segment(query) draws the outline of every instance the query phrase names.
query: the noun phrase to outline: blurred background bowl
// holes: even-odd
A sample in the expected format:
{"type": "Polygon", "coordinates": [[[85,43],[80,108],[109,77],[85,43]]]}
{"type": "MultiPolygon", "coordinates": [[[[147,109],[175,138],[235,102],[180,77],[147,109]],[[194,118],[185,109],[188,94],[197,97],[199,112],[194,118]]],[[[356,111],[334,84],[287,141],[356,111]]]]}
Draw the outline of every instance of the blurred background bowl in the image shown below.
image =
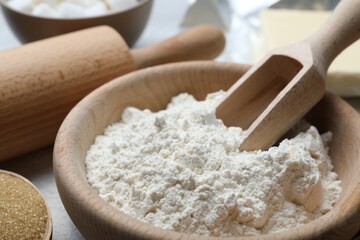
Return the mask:
{"type": "MultiPolygon", "coordinates": [[[[73,109],[65,119],[59,131],[55,142],[53,167],[58,191],[64,205],[73,222],[86,239],[163,239],[190,239],[194,240],[225,239],[230,238],[212,238],[164,230],[139,221],[119,211],[104,201],[98,196],[97,191],[90,186],[86,178],[85,159],[88,150],[94,142],[96,136],[103,133],[105,128],[110,124],[120,120],[121,114],[125,107],[130,106],[157,111],[164,109],[172,97],[182,92],[187,92],[194,95],[198,99],[203,99],[208,93],[228,88],[248,70],[249,66],[229,63],[203,62],[186,62],[153,67],[131,73],[105,84],[87,96],[77,105],[73,109]]],[[[315,106],[307,116],[307,121],[318,128],[321,134],[330,130],[333,134],[333,138],[330,144],[330,154],[334,168],[342,182],[342,193],[333,209],[321,217],[311,222],[292,229],[277,233],[258,236],[243,236],[235,239],[259,240],[296,239],[349,239],[355,235],[360,223],[360,157],[359,153],[360,139],[360,115],[344,101],[332,94],[327,93],[323,100],[315,106]]]]}
{"type": "Polygon", "coordinates": [[[101,25],[107,25],[112,27],[119,32],[129,46],[133,45],[140,36],[146,25],[152,8],[153,0],[139,0],[137,5],[133,7],[120,11],[112,12],[105,15],[91,17],[73,18],[52,18],[35,16],[27,13],[20,12],[9,7],[4,0],[0,0],[0,4],[4,14],[5,18],[13,32],[22,43],[26,43],[66,33],[90,27],[101,25]]]}

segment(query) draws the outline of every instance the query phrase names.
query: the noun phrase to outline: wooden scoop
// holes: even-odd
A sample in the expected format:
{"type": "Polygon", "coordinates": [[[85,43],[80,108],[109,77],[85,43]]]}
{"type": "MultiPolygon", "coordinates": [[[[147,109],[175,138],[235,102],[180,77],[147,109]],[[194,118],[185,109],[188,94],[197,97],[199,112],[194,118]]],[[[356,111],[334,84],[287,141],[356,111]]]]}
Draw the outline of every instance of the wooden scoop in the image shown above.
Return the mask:
{"type": "Polygon", "coordinates": [[[119,34],[110,27],[98,27],[52,38],[32,43],[0,53],[0,161],[8,159],[52,144],[62,121],[74,105],[92,90],[105,83],[117,77],[143,67],[170,62],[189,60],[212,59],[222,52],[225,42],[223,34],[219,29],[212,26],[205,25],[192,28],[157,44],[146,48],[130,50],[119,34]]]}
{"type": "Polygon", "coordinates": [[[323,96],[325,91],[325,81],[327,69],[335,57],[360,37],[360,0],[341,0],[331,16],[320,29],[307,39],[300,42],[273,50],[261,61],[255,65],[228,90],[227,94],[217,107],[216,112],[217,117],[223,120],[226,126],[238,126],[247,130],[248,136],[239,149],[244,150],[266,149],[273,145],[279,138],[312,108],[323,96]]]}

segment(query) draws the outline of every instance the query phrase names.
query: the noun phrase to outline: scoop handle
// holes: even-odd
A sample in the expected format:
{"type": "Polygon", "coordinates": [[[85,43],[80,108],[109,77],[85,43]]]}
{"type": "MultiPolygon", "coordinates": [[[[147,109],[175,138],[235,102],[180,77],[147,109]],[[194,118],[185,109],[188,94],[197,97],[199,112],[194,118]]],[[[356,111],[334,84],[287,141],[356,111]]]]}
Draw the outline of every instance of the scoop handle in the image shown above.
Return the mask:
{"type": "Polygon", "coordinates": [[[314,53],[314,57],[318,58],[320,64],[327,70],[332,61],[346,48],[360,38],[360,0],[341,0],[331,15],[318,31],[309,37],[308,41],[310,44],[314,53]]]}
{"type": "Polygon", "coordinates": [[[143,68],[155,65],[166,63],[190,60],[198,60],[213,59],[221,53],[225,45],[225,39],[223,33],[219,28],[209,25],[199,25],[175,35],[175,36],[151,46],[138,49],[132,49],[131,51],[135,64],[139,68],[143,68]]]}

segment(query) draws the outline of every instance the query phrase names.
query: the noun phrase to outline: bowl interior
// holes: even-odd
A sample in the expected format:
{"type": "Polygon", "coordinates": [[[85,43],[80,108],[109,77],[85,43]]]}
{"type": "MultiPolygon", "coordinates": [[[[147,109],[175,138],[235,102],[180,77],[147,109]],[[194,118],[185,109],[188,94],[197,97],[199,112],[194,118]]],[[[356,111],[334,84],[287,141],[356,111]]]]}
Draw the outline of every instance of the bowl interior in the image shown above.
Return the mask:
{"type": "MultiPolygon", "coordinates": [[[[94,141],[96,135],[102,134],[106,126],[113,122],[120,120],[121,113],[125,107],[130,106],[157,111],[164,108],[172,97],[182,92],[187,92],[194,95],[198,99],[202,99],[209,93],[222,89],[226,90],[247,70],[249,66],[227,63],[199,62],[171,64],[150,68],[126,75],[104,85],[90,94],[75,107],[65,120],[57,136],[54,152],[54,170],[59,192],[66,209],[79,230],[89,239],[96,239],[106,232],[108,239],[114,239],[120,236],[129,237],[136,239],[154,239],[158,238],[167,239],[180,238],[183,234],[158,229],[135,220],[116,210],[101,200],[87,182],[86,177],[84,160],[88,149],[94,141]]],[[[333,131],[333,138],[330,148],[330,153],[335,169],[342,181],[343,192],[336,206],[329,213],[311,223],[298,227],[295,233],[290,230],[279,233],[261,236],[261,239],[299,239],[332,237],[336,235],[343,237],[349,237],[355,233],[360,223],[357,209],[360,205],[360,163],[359,150],[360,138],[359,134],[360,126],[359,116],[357,112],[339,98],[331,94],[327,94],[324,98],[306,117],[309,122],[319,128],[320,132],[333,131]]],[[[207,239],[209,238],[187,235],[191,239],[207,239]]],[[[243,239],[254,239],[248,236],[243,239]]]]}

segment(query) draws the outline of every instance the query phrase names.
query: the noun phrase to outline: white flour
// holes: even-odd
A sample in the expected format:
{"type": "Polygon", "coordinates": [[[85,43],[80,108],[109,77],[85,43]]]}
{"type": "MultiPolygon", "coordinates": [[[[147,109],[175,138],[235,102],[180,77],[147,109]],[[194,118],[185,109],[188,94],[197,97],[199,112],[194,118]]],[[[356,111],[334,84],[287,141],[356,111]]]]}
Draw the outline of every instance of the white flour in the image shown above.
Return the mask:
{"type": "Polygon", "coordinates": [[[99,193],[100,197],[114,206],[137,219],[154,225],[161,228],[196,234],[218,236],[238,236],[246,234],[263,234],[288,229],[308,222],[329,211],[336,201],[341,191],[340,182],[332,169],[326,146],[331,137],[330,133],[320,136],[316,128],[312,127],[292,139],[282,141],[279,147],[274,147],[266,151],[239,152],[239,147],[246,135],[240,128],[226,127],[215,117],[214,106],[223,93],[219,92],[208,96],[206,101],[198,102],[191,95],[181,94],[173,99],[166,110],[155,113],[146,110],[142,111],[131,107],[124,111],[121,122],[108,126],[103,136],[98,136],[88,152],[86,159],[86,165],[88,181],[99,193]]]}

